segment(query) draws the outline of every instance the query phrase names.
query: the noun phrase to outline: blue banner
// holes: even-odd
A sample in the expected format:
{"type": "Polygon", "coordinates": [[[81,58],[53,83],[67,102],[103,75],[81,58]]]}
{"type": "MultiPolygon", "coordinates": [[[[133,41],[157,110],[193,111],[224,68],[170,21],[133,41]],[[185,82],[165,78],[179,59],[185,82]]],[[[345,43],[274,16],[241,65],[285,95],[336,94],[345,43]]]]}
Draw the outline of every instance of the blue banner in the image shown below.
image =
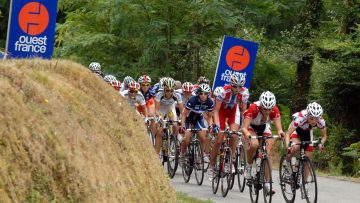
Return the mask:
{"type": "Polygon", "coordinates": [[[8,31],[6,49],[7,54],[12,58],[21,58],[38,57],[51,59],[52,57],[54,47],[55,31],[58,0],[12,0],[10,10],[8,31]]]}
{"type": "Polygon", "coordinates": [[[218,62],[218,64],[213,84],[213,89],[219,86],[223,86],[230,83],[230,78],[232,74],[237,73],[239,74],[242,73],[246,75],[246,82],[244,86],[250,89],[250,85],[252,77],[258,48],[258,44],[254,42],[248,41],[241,39],[228,36],[224,36],[223,42],[218,62]]]}

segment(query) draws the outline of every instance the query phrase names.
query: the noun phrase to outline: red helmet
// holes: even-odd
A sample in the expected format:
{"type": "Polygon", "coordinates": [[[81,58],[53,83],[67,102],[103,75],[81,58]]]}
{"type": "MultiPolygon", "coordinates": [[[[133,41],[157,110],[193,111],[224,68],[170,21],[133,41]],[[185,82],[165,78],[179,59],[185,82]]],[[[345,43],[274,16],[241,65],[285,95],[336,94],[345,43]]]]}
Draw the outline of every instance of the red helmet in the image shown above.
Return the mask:
{"type": "Polygon", "coordinates": [[[182,86],[183,93],[184,92],[188,92],[186,93],[192,92],[193,88],[193,84],[189,82],[185,82],[182,86]]]}
{"type": "Polygon", "coordinates": [[[134,90],[138,91],[140,88],[140,84],[134,81],[133,81],[129,83],[128,88],[130,90],[134,90]]]}
{"type": "Polygon", "coordinates": [[[117,90],[119,91],[121,87],[121,82],[117,80],[113,80],[112,82],[111,80],[111,85],[117,90]]]}
{"type": "Polygon", "coordinates": [[[151,78],[147,75],[143,75],[139,77],[138,82],[141,83],[151,83],[151,78]]]}

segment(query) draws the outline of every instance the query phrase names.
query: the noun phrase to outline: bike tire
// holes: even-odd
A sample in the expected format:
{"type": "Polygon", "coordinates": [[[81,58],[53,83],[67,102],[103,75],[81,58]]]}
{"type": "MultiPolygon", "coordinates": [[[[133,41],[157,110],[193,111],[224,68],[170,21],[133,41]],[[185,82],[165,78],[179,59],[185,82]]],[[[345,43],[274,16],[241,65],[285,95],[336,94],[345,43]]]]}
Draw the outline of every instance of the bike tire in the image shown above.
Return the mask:
{"type": "Polygon", "coordinates": [[[193,168],[195,175],[196,180],[198,185],[202,185],[204,177],[204,160],[203,151],[200,143],[198,142],[197,141],[194,145],[194,153],[193,155],[194,159],[193,164],[193,168]]]}
{"type": "Polygon", "coordinates": [[[272,195],[273,197],[272,191],[273,187],[272,186],[272,172],[270,164],[268,159],[266,158],[261,160],[261,167],[260,171],[261,177],[260,179],[262,184],[264,201],[266,203],[271,203],[272,201],[272,195]],[[265,172],[268,171],[268,178],[270,179],[266,180],[265,172]],[[270,184],[269,185],[269,191],[267,191],[266,183],[270,184]]]}
{"type": "Polygon", "coordinates": [[[287,203],[292,203],[295,201],[296,193],[296,182],[297,182],[294,178],[291,166],[290,164],[290,167],[288,167],[284,164],[285,158],[286,155],[285,155],[281,157],[279,167],[279,173],[280,185],[282,193],[283,196],[286,202],[287,203]]]}
{"type": "Polygon", "coordinates": [[[312,163],[308,157],[305,157],[304,160],[300,161],[302,162],[302,168],[301,166],[302,174],[302,187],[307,203],[316,203],[317,201],[317,196],[318,194],[316,174],[314,169],[312,163]],[[306,179],[305,176],[304,177],[307,167],[309,170],[309,174],[306,179]],[[310,193],[311,190],[313,190],[313,193],[310,193]]]}
{"type": "Polygon", "coordinates": [[[178,142],[176,138],[172,135],[170,135],[170,142],[168,142],[168,160],[167,164],[168,174],[171,179],[173,178],[176,172],[178,165],[178,161],[179,153],[177,149],[178,149],[178,142]]]}
{"type": "Polygon", "coordinates": [[[220,155],[220,161],[219,159],[214,167],[212,183],[212,188],[213,194],[216,194],[217,193],[220,181],[220,175],[222,171],[221,172],[221,168],[220,163],[222,162],[221,158],[222,159],[220,155]]]}
{"type": "Polygon", "coordinates": [[[192,154],[191,149],[191,145],[187,146],[186,151],[184,155],[184,164],[182,166],[182,172],[185,183],[188,183],[190,179],[192,173],[193,167],[192,154]]]}
{"type": "Polygon", "coordinates": [[[243,192],[245,188],[246,182],[245,174],[246,158],[245,151],[243,147],[244,146],[240,146],[237,150],[238,155],[236,157],[236,167],[237,175],[239,190],[241,192],[243,192]]]}
{"type": "Polygon", "coordinates": [[[252,168],[251,170],[253,175],[252,176],[251,180],[248,180],[247,185],[249,186],[249,190],[250,198],[252,203],[256,203],[258,202],[260,186],[260,172],[257,172],[256,169],[256,159],[253,160],[252,168]],[[254,173],[252,172],[255,171],[254,173]]]}
{"type": "Polygon", "coordinates": [[[232,170],[233,166],[233,159],[230,147],[225,150],[225,157],[223,157],[223,165],[222,163],[223,169],[227,169],[228,170],[223,170],[223,172],[221,175],[221,188],[222,196],[225,197],[226,197],[231,186],[233,181],[233,174],[232,170]]]}

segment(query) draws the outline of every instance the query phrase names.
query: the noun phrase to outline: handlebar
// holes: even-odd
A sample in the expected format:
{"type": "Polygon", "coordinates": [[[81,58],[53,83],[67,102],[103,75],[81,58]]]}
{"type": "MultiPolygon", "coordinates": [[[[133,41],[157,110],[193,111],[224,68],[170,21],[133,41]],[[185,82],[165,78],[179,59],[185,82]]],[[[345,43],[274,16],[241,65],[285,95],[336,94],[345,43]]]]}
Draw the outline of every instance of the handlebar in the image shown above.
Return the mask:
{"type": "Polygon", "coordinates": [[[301,141],[297,143],[294,143],[290,141],[290,145],[292,146],[296,145],[300,145],[313,144],[320,144],[321,142],[321,141],[319,138],[318,140],[312,141],[301,141]]]}
{"type": "Polygon", "coordinates": [[[269,136],[249,136],[250,139],[278,139],[283,137],[276,135],[271,135],[269,136]]]}
{"type": "Polygon", "coordinates": [[[189,128],[191,129],[186,129],[186,131],[194,132],[203,131],[208,131],[208,128],[189,128]]]}

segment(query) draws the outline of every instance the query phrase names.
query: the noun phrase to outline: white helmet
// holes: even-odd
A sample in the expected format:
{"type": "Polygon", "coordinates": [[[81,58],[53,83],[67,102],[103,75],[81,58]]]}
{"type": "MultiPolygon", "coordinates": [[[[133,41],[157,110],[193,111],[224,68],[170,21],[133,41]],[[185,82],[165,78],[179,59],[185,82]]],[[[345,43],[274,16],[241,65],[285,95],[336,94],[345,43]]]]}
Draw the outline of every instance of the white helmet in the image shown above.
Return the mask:
{"type": "Polygon", "coordinates": [[[244,73],[235,73],[231,75],[231,85],[235,85],[244,86],[244,85],[246,81],[246,77],[244,73]]]}
{"type": "Polygon", "coordinates": [[[205,83],[202,83],[202,85],[201,83],[197,89],[197,93],[203,92],[208,93],[210,93],[211,89],[209,85],[205,83]]]}
{"type": "Polygon", "coordinates": [[[217,97],[218,97],[220,93],[224,90],[223,87],[219,86],[217,87],[216,87],[213,93],[214,96],[217,97]]]}
{"type": "Polygon", "coordinates": [[[190,82],[185,82],[184,84],[183,82],[182,88],[183,92],[192,92],[193,88],[193,84],[190,82]]]}
{"type": "Polygon", "coordinates": [[[100,71],[101,69],[101,65],[97,62],[91,62],[89,66],[89,69],[92,71],[100,71]]]}
{"type": "Polygon", "coordinates": [[[309,116],[318,118],[322,116],[323,112],[323,110],[320,104],[316,103],[317,102],[313,102],[309,104],[308,103],[307,110],[309,116]]]}
{"type": "Polygon", "coordinates": [[[275,96],[272,92],[268,91],[266,91],[261,94],[259,99],[261,107],[265,109],[272,109],[276,104],[276,100],[275,96]]]}
{"type": "Polygon", "coordinates": [[[138,83],[142,84],[140,83],[151,83],[151,78],[147,75],[143,75],[139,77],[138,82],[138,83]]]}
{"type": "Polygon", "coordinates": [[[175,87],[175,83],[174,79],[170,78],[167,78],[167,79],[163,81],[163,88],[166,90],[173,90],[175,87]]]}
{"type": "Polygon", "coordinates": [[[104,78],[105,81],[109,83],[113,82],[111,81],[116,81],[117,80],[115,76],[108,74],[110,75],[106,75],[104,78]]]}
{"type": "Polygon", "coordinates": [[[130,82],[134,81],[134,79],[130,76],[126,76],[123,81],[124,85],[127,86],[128,86],[130,82]]]}

